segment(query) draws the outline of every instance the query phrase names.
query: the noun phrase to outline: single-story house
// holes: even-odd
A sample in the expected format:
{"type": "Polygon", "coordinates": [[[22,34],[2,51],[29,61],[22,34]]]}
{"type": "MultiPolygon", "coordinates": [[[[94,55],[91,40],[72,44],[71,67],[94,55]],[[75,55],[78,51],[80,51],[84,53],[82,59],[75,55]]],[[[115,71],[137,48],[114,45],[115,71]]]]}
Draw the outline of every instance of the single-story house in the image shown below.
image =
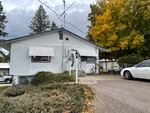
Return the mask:
{"type": "Polygon", "coordinates": [[[24,79],[30,78],[35,74],[40,71],[47,71],[55,73],[61,73],[65,71],[70,70],[70,64],[71,66],[71,70],[75,70],[75,61],[74,61],[76,53],[80,54],[79,55],[79,70],[82,70],[86,72],[84,73],[98,73],[98,69],[97,65],[99,58],[99,52],[104,52],[107,50],[103,48],[96,45],[77,35],[63,28],[61,28],[54,30],[32,35],[25,36],[8,40],[1,43],[0,42],[0,46],[6,48],[4,49],[10,50],[10,75],[14,75],[14,77],[16,84],[21,83],[19,82],[24,81],[24,79]]]}

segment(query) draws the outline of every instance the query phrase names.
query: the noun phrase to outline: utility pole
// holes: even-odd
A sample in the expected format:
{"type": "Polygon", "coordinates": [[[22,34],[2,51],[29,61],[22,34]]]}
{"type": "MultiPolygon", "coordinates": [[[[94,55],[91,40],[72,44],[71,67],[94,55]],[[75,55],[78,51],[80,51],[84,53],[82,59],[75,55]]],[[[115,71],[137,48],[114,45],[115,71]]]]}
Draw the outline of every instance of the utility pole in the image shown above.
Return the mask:
{"type": "MultiPolygon", "coordinates": [[[[63,34],[63,41],[62,54],[62,69],[64,72],[65,64],[64,66],[65,62],[65,36],[63,34]]],[[[63,0],[64,8],[64,29],[65,27],[65,21],[66,15],[65,17],[66,10],[65,12],[66,8],[66,4],[65,0],[63,0]]],[[[64,32],[63,31],[63,33],[64,33],[64,32]]]]}
{"type": "Polygon", "coordinates": [[[63,0],[64,6],[64,29],[65,27],[66,15],[66,2],[67,1],[63,0]]]}

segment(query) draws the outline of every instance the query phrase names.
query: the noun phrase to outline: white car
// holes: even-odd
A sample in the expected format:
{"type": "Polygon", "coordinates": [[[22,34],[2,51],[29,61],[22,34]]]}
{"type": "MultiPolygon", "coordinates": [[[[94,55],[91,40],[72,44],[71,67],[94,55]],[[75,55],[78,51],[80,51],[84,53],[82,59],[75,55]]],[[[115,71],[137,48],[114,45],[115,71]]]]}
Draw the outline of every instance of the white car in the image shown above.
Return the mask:
{"type": "Polygon", "coordinates": [[[0,81],[1,83],[6,82],[4,83],[10,84],[13,80],[13,76],[4,76],[0,75],[0,81]]]}
{"type": "Polygon", "coordinates": [[[150,79],[150,58],[149,60],[145,60],[142,62],[141,62],[138,64],[132,67],[128,68],[124,68],[121,72],[121,76],[128,80],[134,78],[135,78],[150,79]]]}

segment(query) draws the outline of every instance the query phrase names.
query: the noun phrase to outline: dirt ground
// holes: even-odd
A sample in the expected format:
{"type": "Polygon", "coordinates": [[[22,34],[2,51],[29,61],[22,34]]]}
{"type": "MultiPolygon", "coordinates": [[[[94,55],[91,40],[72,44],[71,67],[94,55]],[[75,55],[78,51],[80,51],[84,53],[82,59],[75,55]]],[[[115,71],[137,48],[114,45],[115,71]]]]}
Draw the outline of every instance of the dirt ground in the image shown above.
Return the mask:
{"type": "Polygon", "coordinates": [[[102,75],[100,76],[93,76],[81,77],[80,80],[81,83],[87,84],[93,88],[95,92],[96,96],[95,104],[94,105],[94,109],[96,113],[150,113],[150,81],[146,80],[125,80],[123,79],[119,76],[115,76],[109,75],[111,76],[106,75],[102,75]]]}

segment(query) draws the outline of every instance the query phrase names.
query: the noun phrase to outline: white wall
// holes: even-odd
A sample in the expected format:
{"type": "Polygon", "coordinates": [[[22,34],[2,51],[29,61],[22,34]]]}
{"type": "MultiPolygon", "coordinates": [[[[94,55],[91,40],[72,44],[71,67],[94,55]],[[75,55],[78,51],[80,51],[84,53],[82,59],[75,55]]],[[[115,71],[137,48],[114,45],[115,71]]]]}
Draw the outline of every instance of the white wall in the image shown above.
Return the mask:
{"type": "Polygon", "coordinates": [[[62,67],[61,69],[62,63],[61,65],[62,51],[62,44],[61,46],[62,41],[59,40],[58,34],[55,33],[54,35],[54,33],[50,35],[47,35],[30,39],[25,40],[14,43],[11,44],[11,51],[10,74],[15,75],[31,75],[36,73],[40,71],[48,71],[56,73],[62,72],[62,67]],[[54,52],[55,56],[51,58],[51,63],[31,63],[31,57],[29,55],[29,47],[47,47],[54,48],[54,52]]]}
{"type": "MultiPolygon", "coordinates": [[[[69,41],[65,41],[66,50],[67,49],[71,49],[80,50],[81,49],[82,50],[95,52],[97,55],[96,57],[98,61],[99,59],[99,51],[98,50],[94,45],[80,39],[72,38],[72,35],[66,34],[64,36],[65,38],[69,38],[69,41]]],[[[86,73],[90,73],[91,71],[91,67],[92,69],[95,65],[95,63],[91,64],[92,63],[87,63],[85,67],[85,71],[86,73]]],[[[69,70],[69,62],[68,65],[67,64],[65,69],[68,70],[69,70]]],[[[74,68],[71,69],[75,70],[75,66],[74,68]]]]}
{"type": "MultiPolygon", "coordinates": [[[[59,36],[58,31],[57,33],[53,33],[48,35],[45,35],[33,38],[20,41],[12,43],[11,46],[10,72],[11,75],[21,75],[19,76],[27,75],[31,75],[36,73],[40,71],[48,71],[56,73],[58,73],[62,72],[62,50],[63,40],[59,40],[59,36]],[[54,50],[55,56],[51,58],[51,63],[31,63],[31,58],[29,55],[29,47],[47,47],[54,48],[54,50]]],[[[65,41],[65,48],[77,49],[81,49],[91,51],[95,51],[97,54],[97,58],[98,56],[98,51],[93,44],[89,44],[88,42],[78,39],[72,38],[72,35],[68,34],[64,34],[64,37],[70,39],[67,41],[65,41]]]]}

